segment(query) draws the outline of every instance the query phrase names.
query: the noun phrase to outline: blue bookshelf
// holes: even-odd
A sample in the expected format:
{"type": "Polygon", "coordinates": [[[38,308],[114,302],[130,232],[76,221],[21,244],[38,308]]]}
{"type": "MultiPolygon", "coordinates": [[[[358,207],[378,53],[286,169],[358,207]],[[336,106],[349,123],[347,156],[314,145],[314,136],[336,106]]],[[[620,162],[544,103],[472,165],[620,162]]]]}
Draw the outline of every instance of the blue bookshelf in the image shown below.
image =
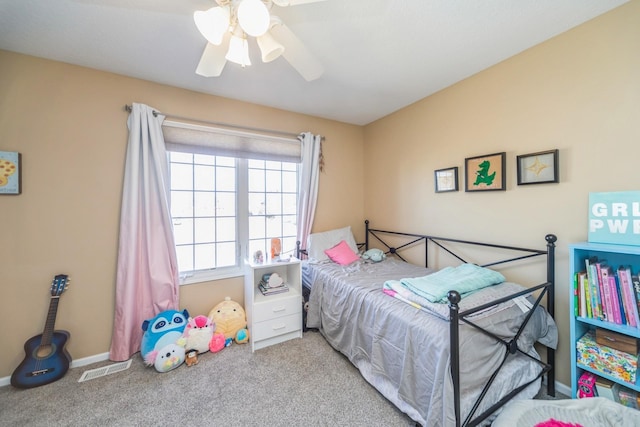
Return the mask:
{"type": "Polygon", "coordinates": [[[569,246],[570,264],[570,300],[571,304],[570,317],[571,363],[571,384],[572,398],[576,398],[577,392],[577,382],[583,372],[587,371],[636,391],[640,392],[640,375],[637,374],[635,383],[630,383],[578,363],[576,347],[577,341],[590,330],[594,331],[597,327],[640,339],[640,328],[617,324],[612,322],[586,317],[576,316],[576,302],[574,296],[574,278],[576,273],[585,270],[585,259],[595,257],[611,266],[627,265],[631,267],[634,274],[638,274],[640,270],[640,246],[634,246],[592,243],[577,243],[569,246]]]}

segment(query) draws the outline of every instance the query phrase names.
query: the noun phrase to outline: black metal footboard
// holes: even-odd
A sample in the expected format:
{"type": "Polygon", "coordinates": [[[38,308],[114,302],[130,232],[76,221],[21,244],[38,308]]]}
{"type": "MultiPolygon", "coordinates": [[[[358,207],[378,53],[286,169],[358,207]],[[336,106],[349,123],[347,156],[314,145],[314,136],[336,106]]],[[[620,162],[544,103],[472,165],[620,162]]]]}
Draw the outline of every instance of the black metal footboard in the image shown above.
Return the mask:
{"type": "Polygon", "coordinates": [[[517,341],[535,311],[546,295],[546,311],[554,318],[555,248],[556,236],[552,234],[545,236],[547,250],[541,250],[448,238],[409,233],[396,232],[369,228],[369,220],[365,221],[366,230],[365,249],[369,248],[370,236],[386,247],[388,252],[406,261],[399,253],[402,249],[425,243],[425,267],[428,267],[429,249],[430,242],[462,262],[468,262],[445,246],[447,242],[451,243],[501,249],[517,252],[518,256],[510,257],[482,265],[486,267],[508,263],[523,259],[542,256],[546,258],[546,282],[473,309],[459,312],[460,294],[454,290],[449,293],[450,321],[451,371],[453,384],[456,427],[465,426],[475,426],[481,423],[525,388],[546,374],[547,392],[550,396],[555,396],[555,350],[547,347],[547,359],[545,363],[530,356],[518,348],[517,341]],[[466,324],[489,336],[504,345],[504,356],[501,364],[492,374],[469,413],[463,421],[461,417],[460,386],[460,362],[459,343],[461,322],[466,324]],[[538,291],[537,299],[514,337],[507,341],[476,325],[468,318],[473,314],[499,304],[538,291]],[[509,356],[518,353],[533,360],[541,366],[541,372],[537,377],[513,390],[482,413],[476,414],[480,404],[509,356]],[[383,238],[384,234],[406,237],[408,241],[400,246],[389,246],[383,238]]]}

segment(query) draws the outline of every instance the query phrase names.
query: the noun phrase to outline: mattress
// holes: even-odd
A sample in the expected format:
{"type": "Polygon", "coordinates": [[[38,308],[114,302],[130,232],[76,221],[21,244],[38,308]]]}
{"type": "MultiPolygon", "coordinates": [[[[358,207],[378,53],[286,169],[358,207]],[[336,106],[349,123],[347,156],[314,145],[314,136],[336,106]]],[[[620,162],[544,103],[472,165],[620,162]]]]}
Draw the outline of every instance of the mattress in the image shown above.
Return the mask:
{"type": "MultiPolygon", "coordinates": [[[[382,293],[382,285],[387,280],[423,276],[433,271],[391,258],[379,263],[370,263],[361,260],[345,267],[331,262],[315,263],[303,262],[303,283],[310,291],[306,326],[319,329],[330,345],[345,355],[360,371],[364,378],[400,409],[421,425],[446,426],[455,424],[450,363],[448,307],[445,303],[428,305],[430,314],[382,293]]],[[[478,333],[465,324],[460,326],[461,410],[466,415],[491,373],[502,363],[505,356],[504,346],[488,336],[478,333]]],[[[540,373],[541,367],[525,355],[510,355],[480,407],[481,412],[514,388],[534,378],[540,373]]],[[[512,336],[526,314],[515,304],[511,302],[476,314],[473,321],[501,337],[512,336]]],[[[534,358],[539,358],[533,345],[536,340],[553,347],[557,342],[557,330],[551,318],[540,306],[517,343],[520,348],[534,358]]],[[[518,285],[506,282],[478,292],[462,300],[461,310],[472,308],[500,295],[523,289],[518,285]]],[[[537,392],[540,384],[536,382],[519,394],[518,398],[532,398],[537,392]]]]}

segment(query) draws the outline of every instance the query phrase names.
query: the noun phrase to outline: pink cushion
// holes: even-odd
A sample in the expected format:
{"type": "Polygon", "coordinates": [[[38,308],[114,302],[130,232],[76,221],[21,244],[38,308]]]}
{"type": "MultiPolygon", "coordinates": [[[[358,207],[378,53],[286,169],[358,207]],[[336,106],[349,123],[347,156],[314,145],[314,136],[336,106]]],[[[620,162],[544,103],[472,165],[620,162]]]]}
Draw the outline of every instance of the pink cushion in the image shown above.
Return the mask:
{"type": "Polygon", "coordinates": [[[350,247],[345,240],[343,240],[333,247],[324,251],[327,256],[333,261],[341,265],[346,265],[350,264],[359,259],[359,257],[350,247]]]}

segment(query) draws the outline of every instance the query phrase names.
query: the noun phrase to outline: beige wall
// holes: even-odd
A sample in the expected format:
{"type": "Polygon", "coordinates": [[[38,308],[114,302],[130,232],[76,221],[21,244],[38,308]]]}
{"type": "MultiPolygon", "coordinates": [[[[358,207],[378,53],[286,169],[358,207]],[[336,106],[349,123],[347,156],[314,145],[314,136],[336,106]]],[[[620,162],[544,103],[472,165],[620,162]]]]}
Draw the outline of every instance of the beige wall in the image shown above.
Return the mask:
{"type": "MultiPolygon", "coordinates": [[[[3,242],[0,251],[3,291],[0,307],[6,318],[0,333],[4,351],[0,356],[0,378],[9,375],[22,359],[24,340],[42,331],[49,302],[48,286],[52,276],[60,271],[73,275],[72,287],[62,298],[56,327],[71,331],[70,352],[75,359],[107,352],[111,336],[119,208],[127,130],[123,105],[139,101],[176,115],[296,132],[307,130],[327,136],[324,148],[327,166],[320,183],[320,197],[315,227],[317,231],[350,224],[362,240],[361,221],[366,215],[376,227],[464,237],[543,248],[544,233],[558,234],[557,311],[561,339],[558,357],[558,379],[569,385],[568,320],[568,243],[585,240],[588,192],[594,191],[638,190],[638,165],[640,161],[640,4],[637,0],[363,128],[214,97],[129,78],[0,51],[0,150],[21,151],[24,163],[23,195],[0,197],[3,242]],[[463,177],[464,158],[503,151],[507,152],[507,192],[434,194],[433,170],[457,165],[463,177]],[[555,148],[560,150],[560,183],[518,187],[515,183],[515,155],[555,148]],[[607,170],[607,162],[616,162],[615,168],[607,170]]],[[[226,294],[241,300],[241,282],[236,279],[183,287],[180,304],[194,313],[204,313],[226,294]]]]}
{"type": "MultiPolygon", "coordinates": [[[[325,136],[324,149],[327,170],[321,175],[319,200],[315,230],[319,231],[347,224],[360,228],[363,215],[363,131],[360,127],[230,100],[56,62],[0,51],[0,150],[21,152],[23,161],[23,193],[18,196],[0,196],[2,296],[0,300],[0,311],[5,319],[0,328],[0,378],[7,377],[24,357],[23,344],[30,337],[43,331],[50,299],[49,284],[56,273],[68,273],[73,281],[61,298],[55,327],[72,333],[67,349],[75,360],[107,352],[111,338],[114,307],[114,290],[120,205],[127,134],[125,104],[144,103],[169,114],[248,126],[294,132],[311,131],[325,136]]],[[[241,278],[181,287],[180,305],[194,314],[205,314],[227,295],[243,303],[241,278]]]]}
{"type": "Polygon", "coordinates": [[[558,358],[558,380],[569,386],[569,300],[568,243],[587,240],[588,192],[638,190],[640,165],[640,1],[632,1],[624,6],[512,58],[396,113],[365,127],[365,213],[377,227],[398,227],[403,230],[494,241],[544,249],[544,234],[553,233],[558,235],[556,306],[560,335],[558,358]],[[507,155],[507,190],[503,192],[464,193],[464,158],[504,151],[507,155]],[[560,183],[522,186],[516,184],[516,155],[556,148],[560,149],[560,183]],[[434,169],[459,166],[461,192],[434,194],[434,169]]]}

